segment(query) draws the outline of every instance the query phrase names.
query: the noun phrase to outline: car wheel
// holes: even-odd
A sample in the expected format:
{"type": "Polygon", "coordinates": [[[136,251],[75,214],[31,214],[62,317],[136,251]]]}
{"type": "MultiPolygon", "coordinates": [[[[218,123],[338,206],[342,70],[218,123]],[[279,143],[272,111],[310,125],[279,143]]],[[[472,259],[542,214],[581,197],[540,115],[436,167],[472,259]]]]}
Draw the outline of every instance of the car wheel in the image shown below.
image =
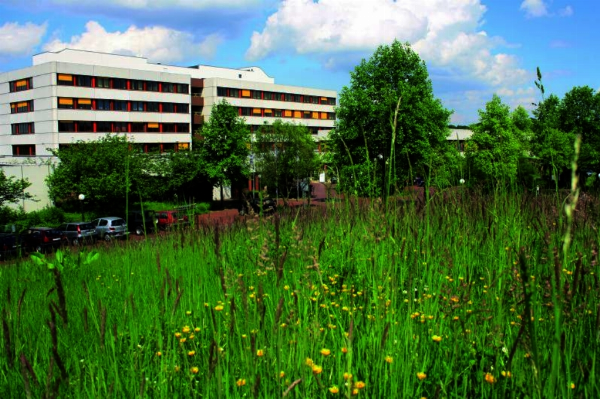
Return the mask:
{"type": "Polygon", "coordinates": [[[79,242],[78,238],[75,238],[71,241],[72,245],[76,246],[79,245],[79,242]]]}
{"type": "Polygon", "coordinates": [[[142,226],[137,226],[135,229],[135,231],[136,235],[140,236],[144,234],[144,230],[143,230],[142,226]]]}
{"type": "Polygon", "coordinates": [[[112,238],[109,234],[105,234],[104,236],[104,240],[107,242],[109,242],[113,239],[112,238]]]}

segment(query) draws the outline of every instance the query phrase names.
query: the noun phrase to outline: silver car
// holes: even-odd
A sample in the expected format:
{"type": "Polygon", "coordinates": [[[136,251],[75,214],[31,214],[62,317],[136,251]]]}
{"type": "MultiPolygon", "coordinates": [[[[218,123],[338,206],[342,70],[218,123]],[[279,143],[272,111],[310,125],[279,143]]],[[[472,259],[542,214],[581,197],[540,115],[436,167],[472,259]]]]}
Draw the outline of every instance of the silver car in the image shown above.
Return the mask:
{"type": "Polygon", "coordinates": [[[96,239],[96,232],[94,227],[91,223],[87,222],[73,222],[69,223],[65,223],[58,227],[58,231],[60,229],[72,245],[78,245],[81,243],[86,243],[90,242],[93,243],[96,239]]]}
{"type": "Polygon", "coordinates": [[[128,234],[127,227],[125,220],[119,217],[104,217],[93,220],[91,223],[95,228],[97,237],[109,241],[115,238],[120,238],[124,237],[128,234]]]}

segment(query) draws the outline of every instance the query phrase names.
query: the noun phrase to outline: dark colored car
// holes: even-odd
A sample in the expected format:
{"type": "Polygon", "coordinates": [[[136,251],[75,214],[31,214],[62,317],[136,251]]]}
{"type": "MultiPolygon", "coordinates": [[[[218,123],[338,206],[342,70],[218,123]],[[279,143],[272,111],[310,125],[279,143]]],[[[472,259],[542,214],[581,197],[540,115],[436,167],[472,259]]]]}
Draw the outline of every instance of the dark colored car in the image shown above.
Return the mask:
{"type": "Polygon", "coordinates": [[[46,252],[54,250],[61,246],[69,244],[66,235],[61,231],[57,229],[48,227],[33,227],[25,230],[20,236],[21,244],[24,249],[31,252],[46,252]]]}
{"type": "Polygon", "coordinates": [[[81,243],[93,243],[97,237],[95,227],[91,223],[87,222],[72,222],[70,223],[66,223],[59,226],[58,230],[62,231],[72,245],[78,245],[81,243]]]}
{"type": "Polygon", "coordinates": [[[11,258],[17,255],[20,246],[18,237],[13,233],[0,233],[0,259],[3,260],[11,258]]]}
{"type": "Polygon", "coordinates": [[[161,230],[169,230],[189,225],[189,220],[188,216],[178,211],[174,210],[167,210],[163,211],[159,211],[156,213],[157,221],[157,227],[161,230]]]}
{"type": "Polygon", "coordinates": [[[243,193],[239,210],[239,215],[253,214],[263,214],[268,215],[274,213],[276,210],[276,203],[271,197],[267,196],[260,192],[256,191],[257,192],[249,192],[243,193]],[[263,195],[261,201],[261,194],[263,195]]]}
{"type": "Polygon", "coordinates": [[[144,211],[133,211],[129,212],[128,219],[128,225],[136,235],[142,235],[146,233],[152,233],[155,229],[155,227],[158,222],[156,212],[151,210],[144,211]]]}

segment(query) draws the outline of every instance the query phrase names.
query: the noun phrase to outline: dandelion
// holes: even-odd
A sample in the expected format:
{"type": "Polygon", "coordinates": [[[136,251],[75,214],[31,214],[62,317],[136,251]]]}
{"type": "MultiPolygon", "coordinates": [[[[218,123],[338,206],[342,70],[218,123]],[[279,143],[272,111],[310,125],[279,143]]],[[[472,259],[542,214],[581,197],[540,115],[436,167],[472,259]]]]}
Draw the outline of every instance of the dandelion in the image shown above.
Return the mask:
{"type": "Polygon", "coordinates": [[[190,351],[188,352],[188,356],[192,357],[193,356],[194,356],[196,352],[192,350],[193,351],[190,351]]]}
{"type": "Polygon", "coordinates": [[[359,390],[356,388],[355,387],[352,391],[352,395],[353,395],[355,396],[359,394],[359,390]]]}
{"type": "Polygon", "coordinates": [[[389,364],[393,363],[393,358],[390,356],[386,356],[385,358],[385,362],[387,362],[389,364]]]}
{"type": "Polygon", "coordinates": [[[433,341],[437,342],[441,342],[442,338],[442,337],[437,335],[433,335],[432,338],[433,341]]]}
{"type": "Polygon", "coordinates": [[[161,355],[162,357],[162,353],[163,352],[160,351],[156,352],[156,356],[160,357],[161,355]]]}
{"type": "Polygon", "coordinates": [[[426,379],[427,375],[425,373],[421,372],[417,372],[416,375],[418,379],[422,381],[422,380],[426,379]]]}
{"type": "Polygon", "coordinates": [[[335,394],[339,393],[339,388],[337,386],[333,386],[328,389],[330,393],[335,394]]]}
{"type": "Polygon", "coordinates": [[[491,384],[494,384],[496,382],[496,378],[491,374],[490,373],[486,373],[485,376],[485,381],[491,384]]]}
{"type": "Polygon", "coordinates": [[[570,389],[575,389],[575,384],[573,383],[570,384],[570,389]]]}
{"type": "Polygon", "coordinates": [[[175,372],[179,372],[180,370],[180,366],[175,366],[174,369],[175,372]]]}
{"type": "Polygon", "coordinates": [[[331,354],[331,350],[324,348],[322,349],[321,349],[320,353],[324,356],[329,356],[331,354]]]}
{"type": "Polygon", "coordinates": [[[185,326],[182,328],[182,332],[188,334],[186,333],[190,333],[191,330],[189,326],[185,326]]]}
{"type": "Polygon", "coordinates": [[[186,342],[186,338],[182,338],[178,341],[183,344],[184,343],[186,342]]]}
{"type": "Polygon", "coordinates": [[[308,367],[312,367],[314,364],[313,360],[310,358],[306,358],[305,363],[308,367]]]}
{"type": "Polygon", "coordinates": [[[174,334],[175,338],[179,338],[178,339],[181,337],[181,333],[177,332],[174,334]]]}
{"type": "Polygon", "coordinates": [[[256,355],[259,357],[263,357],[265,353],[266,352],[262,349],[258,349],[260,350],[257,350],[256,355]]]}
{"type": "Polygon", "coordinates": [[[323,369],[322,366],[314,365],[312,367],[312,373],[316,375],[321,374],[323,369]]]}
{"type": "Polygon", "coordinates": [[[192,311],[188,310],[187,312],[186,310],[186,315],[188,315],[188,316],[192,314],[192,311]]]}
{"type": "Polygon", "coordinates": [[[195,333],[196,332],[200,332],[200,328],[199,327],[195,327],[197,328],[194,328],[195,333]]]}
{"type": "Polygon", "coordinates": [[[279,376],[279,378],[283,378],[285,377],[285,373],[284,371],[280,371],[279,376]]]}
{"type": "Polygon", "coordinates": [[[246,384],[246,380],[244,379],[239,379],[236,381],[236,385],[239,387],[245,386],[246,384]]]}
{"type": "Polygon", "coordinates": [[[197,367],[192,367],[190,370],[191,373],[194,374],[198,374],[199,370],[199,368],[197,367]]]}
{"type": "Polygon", "coordinates": [[[365,382],[361,381],[358,381],[357,383],[356,381],[355,388],[360,389],[366,388],[364,387],[366,386],[365,382]]]}
{"type": "Polygon", "coordinates": [[[345,372],[343,375],[344,380],[349,381],[347,380],[351,380],[353,376],[352,375],[351,373],[345,372]]]}
{"type": "Polygon", "coordinates": [[[501,374],[503,377],[510,378],[512,377],[512,375],[510,371],[502,371],[501,374]]]}
{"type": "Polygon", "coordinates": [[[222,311],[224,309],[223,305],[218,305],[216,306],[215,306],[214,310],[218,311],[222,311]]]}
{"type": "Polygon", "coordinates": [[[348,351],[347,347],[342,347],[341,349],[342,353],[346,354],[348,351]]]}

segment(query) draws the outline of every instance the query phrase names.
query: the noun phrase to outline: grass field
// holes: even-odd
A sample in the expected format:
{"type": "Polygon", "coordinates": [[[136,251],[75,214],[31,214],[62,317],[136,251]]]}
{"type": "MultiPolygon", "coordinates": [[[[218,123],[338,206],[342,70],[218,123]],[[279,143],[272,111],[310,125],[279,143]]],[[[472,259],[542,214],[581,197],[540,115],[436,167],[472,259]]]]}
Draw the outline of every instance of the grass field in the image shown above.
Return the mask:
{"type": "Polygon", "coordinates": [[[426,204],[392,206],[386,211],[348,202],[266,219],[249,219],[244,225],[223,230],[178,232],[166,238],[133,243],[100,253],[98,258],[65,253],[62,271],[30,262],[0,268],[2,304],[2,350],[0,358],[0,397],[163,398],[203,397],[216,398],[256,397],[324,398],[328,397],[415,398],[600,397],[600,293],[598,257],[598,202],[593,199],[580,200],[572,221],[563,216],[564,196],[548,196],[463,194],[456,190],[426,204]]]}

